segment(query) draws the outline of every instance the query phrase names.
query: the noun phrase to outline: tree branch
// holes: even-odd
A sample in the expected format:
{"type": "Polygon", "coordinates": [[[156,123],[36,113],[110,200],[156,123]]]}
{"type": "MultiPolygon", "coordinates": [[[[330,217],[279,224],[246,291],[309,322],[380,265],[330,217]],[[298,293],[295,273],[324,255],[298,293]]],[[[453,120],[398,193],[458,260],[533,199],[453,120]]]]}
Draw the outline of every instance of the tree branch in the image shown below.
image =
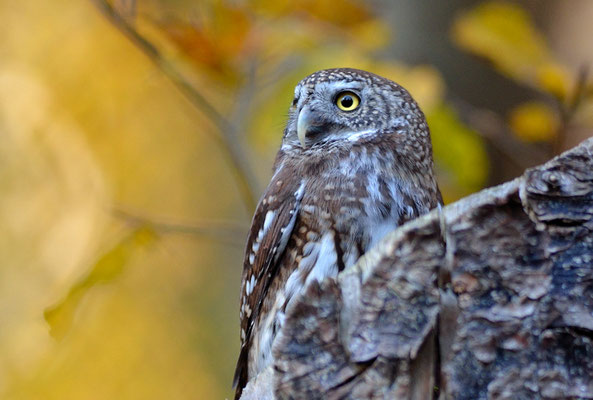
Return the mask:
{"type": "Polygon", "coordinates": [[[194,87],[189,83],[177,69],[166,60],[155,46],[138,32],[130,23],[128,19],[122,16],[105,0],[90,0],[107,19],[115,27],[122,33],[153,62],[154,62],[190,102],[215,124],[218,129],[219,133],[210,135],[219,145],[230,164],[245,206],[250,214],[255,209],[256,199],[255,191],[258,187],[256,178],[242,148],[237,140],[237,128],[229,121],[194,87]]]}
{"type": "Polygon", "coordinates": [[[244,246],[244,241],[248,227],[240,223],[225,221],[203,221],[199,223],[183,223],[166,221],[152,217],[142,216],[128,210],[116,206],[112,211],[115,217],[123,220],[132,225],[145,225],[150,227],[158,233],[163,233],[174,234],[172,233],[187,234],[212,238],[220,242],[240,247],[244,246]]]}

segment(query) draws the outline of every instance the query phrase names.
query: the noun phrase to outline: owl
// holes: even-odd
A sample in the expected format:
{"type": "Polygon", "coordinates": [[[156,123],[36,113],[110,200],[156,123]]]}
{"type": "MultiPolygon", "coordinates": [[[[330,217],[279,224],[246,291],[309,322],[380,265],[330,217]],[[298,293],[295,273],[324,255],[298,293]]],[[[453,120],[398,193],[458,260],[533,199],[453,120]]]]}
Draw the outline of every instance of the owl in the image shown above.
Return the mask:
{"type": "Polygon", "coordinates": [[[276,337],[283,324],[285,313],[312,282],[335,276],[352,265],[387,234],[405,222],[426,213],[443,201],[433,173],[432,150],[429,131],[424,115],[414,100],[404,88],[386,78],[364,71],[346,68],[321,70],[303,79],[296,87],[280,149],[275,160],[273,176],[256,209],[247,242],[243,267],[240,307],[241,333],[241,348],[234,379],[237,399],[247,382],[273,363],[272,349],[276,337]]]}

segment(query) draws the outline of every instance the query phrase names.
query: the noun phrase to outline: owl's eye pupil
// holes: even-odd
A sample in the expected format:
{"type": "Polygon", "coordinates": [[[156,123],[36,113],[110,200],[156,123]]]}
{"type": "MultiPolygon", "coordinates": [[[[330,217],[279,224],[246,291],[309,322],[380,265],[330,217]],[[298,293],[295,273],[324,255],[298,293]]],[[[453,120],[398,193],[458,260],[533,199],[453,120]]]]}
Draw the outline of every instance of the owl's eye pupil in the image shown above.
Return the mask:
{"type": "Polygon", "coordinates": [[[341,105],[345,108],[350,108],[353,104],[354,102],[351,96],[349,95],[345,95],[341,100],[341,105]]]}

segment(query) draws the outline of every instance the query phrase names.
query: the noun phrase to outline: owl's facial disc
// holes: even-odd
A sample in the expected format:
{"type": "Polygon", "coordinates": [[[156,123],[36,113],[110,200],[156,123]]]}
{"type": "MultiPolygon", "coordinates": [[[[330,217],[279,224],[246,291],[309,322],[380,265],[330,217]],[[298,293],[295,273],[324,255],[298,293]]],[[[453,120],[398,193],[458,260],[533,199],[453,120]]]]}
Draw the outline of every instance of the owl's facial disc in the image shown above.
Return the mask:
{"type": "Polygon", "coordinates": [[[303,148],[305,148],[313,143],[329,139],[333,137],[338,138],[341,131],[349,128],[335,117],[334,104],[330,104],[330,111],[324,108],[318,109],[305,104],[298,114],[296,126],[298,140],[303,148]]]}
{"type": "Polygon", "coordinates": [[[292,108],[293,116],[291,129],[287,132],[292,132],[292,140],[298,139],[301,148],[305,149],[314,145],[344,140],[349,138],[353,134],[358,134],[363,131],[368,131],[369,127],[361,122],[367,121],[360,118],[361,110],[365,110],[365,89],[362,82],[340,80],[333,82],[322,82],[312,85],[297,86],[292,108]]]}

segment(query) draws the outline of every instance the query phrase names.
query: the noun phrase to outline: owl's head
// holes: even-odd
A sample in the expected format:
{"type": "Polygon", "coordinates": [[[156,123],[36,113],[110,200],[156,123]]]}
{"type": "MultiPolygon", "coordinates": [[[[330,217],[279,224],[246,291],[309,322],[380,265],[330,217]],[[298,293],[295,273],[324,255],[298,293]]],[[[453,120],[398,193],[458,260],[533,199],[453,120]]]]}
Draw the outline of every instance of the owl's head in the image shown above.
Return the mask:
{"type": "Polygon", "coordinates": [[[290,109],[288,123],[284,134],[283,147],[299,147],[304,149],[337,141],[355,141],[370,135],[399,133],[417,141],[429,143],[429,135],[424,116],[417,104],[406,90],[397,84],[383,77],[364,71],[347,68],[340,68],[317,71],[304,79],[295,87],[295,95],[290,109]]]}

